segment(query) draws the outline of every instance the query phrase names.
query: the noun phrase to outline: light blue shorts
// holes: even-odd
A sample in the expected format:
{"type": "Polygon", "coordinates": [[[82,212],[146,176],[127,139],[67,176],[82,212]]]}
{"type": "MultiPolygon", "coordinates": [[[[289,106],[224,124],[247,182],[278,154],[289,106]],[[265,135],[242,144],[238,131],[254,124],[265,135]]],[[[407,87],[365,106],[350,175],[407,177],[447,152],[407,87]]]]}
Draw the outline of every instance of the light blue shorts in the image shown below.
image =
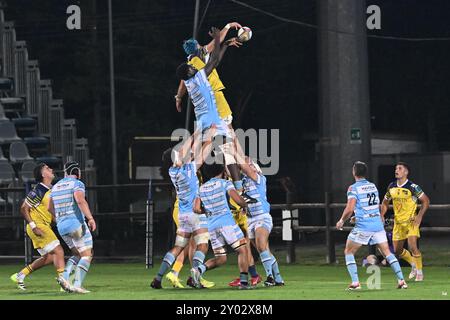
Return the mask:
{"type": "Polygon", "coordinates": [[[255,233],[256,229],[261,228],[265,228],[270,233],[273,227],[273,222],[272,217],[270,214],[266,213],[267,214],[261,214],[255,217],[249,217],[248,220],[248,233],[249,239],[255,239],[255,233]]]}

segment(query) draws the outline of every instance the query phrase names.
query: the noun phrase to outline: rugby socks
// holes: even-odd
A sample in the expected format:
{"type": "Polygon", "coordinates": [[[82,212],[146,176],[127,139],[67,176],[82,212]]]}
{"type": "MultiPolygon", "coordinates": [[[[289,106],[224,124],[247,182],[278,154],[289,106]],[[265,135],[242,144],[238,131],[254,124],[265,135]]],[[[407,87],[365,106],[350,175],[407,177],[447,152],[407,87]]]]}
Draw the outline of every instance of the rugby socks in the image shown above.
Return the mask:
{"type": "Polygon", "coordinates": [[[200,272],[201,276],[202,275],[206,272],[207,268],[205,264],[202,263],[202,264],[197,267],[197,268],[200,272]]]}
{"type": "Polygon", "coordinates": [[[163,259],[158,273],[156,277],[157,281],[161,281],[163,276],[166,272],[173,264],[175,260],[175,256],[172,253],[168,252],[167,252],[163,259]]]}
{"type": "Polygon", "coordinates": [[[420,254],[418,255],[414,255],[413,257],[415,261],[416,268],[418,272],[421,272],[423,267],[422,259],[422,255],[420,254]]]}
{"type": "Polygon", "coordinates": [[[201,264],[203,264],[205,258],[205,254],[203,252],[196,250],[193,257],[193,266],[194,268],[198,268],[201,264]]]}
{"type": "Polygon", "coordinates": [[[79,261],[75,270],[75,272],[74,287],[81,288],[83,282],[89,270],[91,264],[90,257],[81,257],[79,261]]]}
{"type": "Polygon", "coordinates": [[[276,258],[272,255],[271,254],[272,260],[272,269],[274,278],[277,283],[281,283],[284,282],[282,278],[280,273],[278,264],[276,258]]]}
{"type": "Polygon", "coordinates": [[[28,265],[24,268],[17,274],[17,278],[19,281],[23,281],[23,279],[34,271],[33,269],[30,263],[30,265],[28,265]]]}
{"type": "Polygon", "coordinates": [[[266,273],[266,276],[269,277],[269,276],[273,277],[272,266],[273,261],[272,260],[272,256],[269,251],[270,250],[267,250],[260,253],[260,258],[266,273]]]}
{"type": "Polygon", "coordinates": [[[359,280],[357,270],[357,266],[355,260],[354,255],[350,254],[346,255],[345,254],[345,259],[348,272],[352,280],[352,283],[356,283],[360,281],[359,280]]]}
{"type": "Polygon", "coordinates": [[[63,277],[65,269],[63,268],[58,269],[56,270],[57,276],[58,277],[62,276],[63,277]]]}
{"type": "Polygon", "coordinates": [[[71,256],[68,260],[66,264],[65,269],[63,274],[63,278],[68,281],[69,281],[70,274],[71,274],[73,270],[77,265],[79,263],[80,257],[76,256],[71,256]]]}
{"type": "Polygon", "coordinates": [[[402,253],[398,257],[404,260],[410,264],[410,265],[414,267],[415,265],[415,260],[409,251],[405,249],[403,249],[402,253]]]}
{"type": "Polygon", "coordinates": [[[404,279],[400,265],[397,259],[394,254],[390,254],[390,255],[386,257],[387,262],[389,263],[392,269],[395,273],[399,281],[400,280],[404,280],[404,279]]]}
{"type": "Polygon", "coordinates": [[[183,263],[179,261],[175,261],[174,265],[173,266],[171,271],[174,275],[178,277],[179,274],[183,266],[183,263]]]}
{"type": "Polygon", "coordinates": [[[248,272],[241,272],[240,275],[240,285],[243,286],[248,286],[248,272]]]}
{"type": "Polygon", "coordinates": [[[257,272],[256,267],[255,265],[251,265],[250,267],[249,265],[249,272],[252,278],[257,277],[258,277],[258,273],[257,272]]]}

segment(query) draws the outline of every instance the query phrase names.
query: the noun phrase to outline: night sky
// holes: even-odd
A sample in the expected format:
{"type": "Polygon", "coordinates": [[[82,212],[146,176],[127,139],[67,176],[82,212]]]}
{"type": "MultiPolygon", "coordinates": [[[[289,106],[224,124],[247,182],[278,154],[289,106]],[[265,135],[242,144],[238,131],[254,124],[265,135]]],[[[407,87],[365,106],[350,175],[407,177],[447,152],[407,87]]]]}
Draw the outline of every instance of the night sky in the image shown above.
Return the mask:
{"type": "MultiPolygon", "coordinates": [[[[281,169],[279,176],[290,175],[299,183],[303,172],[315,164],[314,143],[309,137],[318,135],[318,88],[317,29],[283,22],[225,0],[215,0],[210,3],[199,31],[200,44],[209,43],[208,30],[211,26],[223,27],[227,22],[236,21],[253,29],[253,39],[239,49],[229,48],[218,70],[226,87],[225,94],[235,115],[235,127],[250,128],[280,128],[281,169]],[[242,103],[249,94],[248,104],[242,103]]],[[[92,156],[98,168],[99,184],[110,183],[110,147],[108,41],[106,0],[97,0],[96,17],[96,35],[89,26],[93,19],[92,0],[80,1],[45,0],[41,1],[9,0],[5,11],[6,20],[16,20],[17,40],[27,40],[29,57],[40,61],[41,78],[53,79],[55,96],[64,99],[66,116],[77,118],[79,136],[89,138],[92,156]],[[79,31],[70,31],[65,28],[67,6],[76,3],[81,5],[83,29],[79,31]]],[[[169,135],[175,128],[184,127],[185,113],[177,114],[173,98],[178,85],[174,70],[185,58],[181,45],[183,40],[191,37],[195,1],[150,1],[146,0],[124,1],[113,0],[119,171],[120,182],[127,182],[127,149],[133,136],[169,135]]],[[[406,41],[368,38],[371,120],[373,132],[410,134],[428,143],[428,151],[450,151],[450,41],[406,41]]],[[[382,10],[381,30],[369,31],[368,34],[403,37],[450,37],[450,0],[369,0],[367,4],[377,4],[382,10]]],[[[313,0],[295,0],[259,1],[242,1],[279,16],[316,25],[317,3],[313,0]]],[[[200,16],[202,16],[208,0],[201,0],[200,16]]]]}

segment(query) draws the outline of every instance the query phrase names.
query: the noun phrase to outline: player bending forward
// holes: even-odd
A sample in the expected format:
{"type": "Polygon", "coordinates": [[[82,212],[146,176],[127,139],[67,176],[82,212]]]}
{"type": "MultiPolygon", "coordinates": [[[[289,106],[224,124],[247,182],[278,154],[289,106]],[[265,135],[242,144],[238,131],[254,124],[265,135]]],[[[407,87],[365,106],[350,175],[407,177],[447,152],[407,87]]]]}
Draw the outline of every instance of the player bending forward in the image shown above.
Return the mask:
{"type": "MultiPolygon", "coordinates": [[[[225,169],[223,165],[218,163],[211,164],[205,164],[203,170],[205,174],[205,178],[209,180],[200,187],[200,199],[196,199],[194,211],[197,213],[202,213],[202,204],[208,218],[208,229],[210,236],[211,243],[215,258],[209,260],[205,263],[191,269],[191,275],[196,285],[199,286],[199,280],[202,274],[225,263],[227,259],[225,246],[228,244],[238,253],[238,263],[240,271],[240,289],[246,289],[251,288],[248,281],[248,261],[245,237],[241,230],[234,220],[228,205],[227,194],[239,205],[243,207],[248,206],[243,198],[239,196],[232,182],[223,178],[225,169]]],[[[214,161],[207,161],[207,163],[211,163],[214,161]]]]}
{"type": "Polygon", "coordinates": [[[374,184],[366,180],[368,170],[365,163],[358,161],[353,166],[352,172],[356,182],[349,187],[347,194],[348,201],[341,218],[336,225],[336,229],[342,229],[345,221],[355,212],[356,220],[356,225],[349,234],[344,252],[347,268],[353,282],[349,285],[348,290],[357,290],[361,289],[357,271],[357,265],[355,261],[354,255],[362,245],[368,245],[376,244],[395,273],[398,280],[398,289],[406,289],[407,285],[404,279],[400,265],[394,254],[390,251],[386,235],[380,214],[378,190],[374,184]]]}

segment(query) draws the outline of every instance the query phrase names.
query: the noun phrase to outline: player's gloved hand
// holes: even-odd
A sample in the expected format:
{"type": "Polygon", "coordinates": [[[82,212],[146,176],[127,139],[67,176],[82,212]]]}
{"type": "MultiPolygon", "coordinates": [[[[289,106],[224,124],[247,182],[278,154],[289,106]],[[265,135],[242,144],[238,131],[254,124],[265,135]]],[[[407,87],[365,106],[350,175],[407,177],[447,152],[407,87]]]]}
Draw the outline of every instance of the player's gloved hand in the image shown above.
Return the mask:
{"type": "Polygon", "coordinates": [[[41,237],[45,234],[44,233],[40,228],[36,227],[32,229],[33,232],[36,236],[41,237]]]}
{"type": "Polygon", "coordinates": [[[230,39],[226,41],[225,40],[225,45],[230,46],[234,46],[238,48],[242,45],[242,42],[239,41],[237,37],[235,37],[230,39]]]}
{"type": "Polygon", "coordinates": [[[240,27],[241,28],[243,27],[237,22],[230,22],[232,23],[228,23],[227,26],[229,28],[235,28],[237,31],[240,27]]]}
{"type": "Polygon", "coordinates": [[[336,227],[338,230],[342,230],[344,223],[345,222],[341,219],[336,223],[336,227]]]}
{"type": "Polygon", "coordinates": [[[88,225],[90,230],[93,232],[96,230],[96,224],[94,219],[92,218],[88,220],[88,225]]]}

